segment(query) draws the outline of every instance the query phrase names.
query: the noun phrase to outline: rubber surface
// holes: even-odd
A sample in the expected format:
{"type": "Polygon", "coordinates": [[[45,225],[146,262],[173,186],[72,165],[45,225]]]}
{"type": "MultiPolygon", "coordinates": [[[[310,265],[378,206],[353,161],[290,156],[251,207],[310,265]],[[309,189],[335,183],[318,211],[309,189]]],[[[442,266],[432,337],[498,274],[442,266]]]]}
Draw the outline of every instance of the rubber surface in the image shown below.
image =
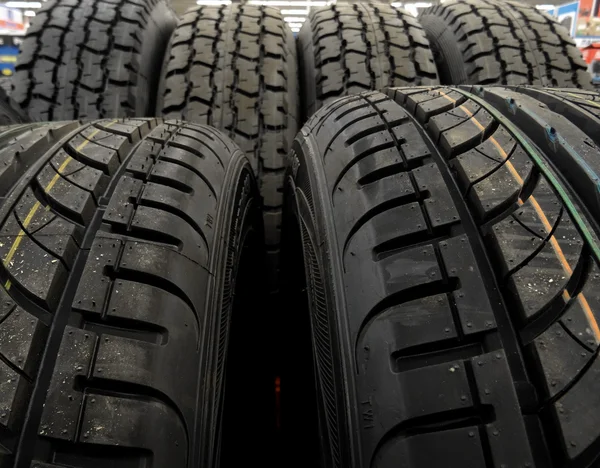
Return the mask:
{"type": "Polygon", "coordinates": [[[210,127],[175,121],[135,119],[35,124],[0,132],[0,417],[1,467],[34,466],[44,468],[69,466],[160,467],[211,466],[217,454],[223,399],[224,365],[237,264],[248,231],[261,229],[259,196],[248,160],[231,140],[210,127]]]}
{"type": "Polygon", "coordinates": [[[537,9],[532,5],[525,5],[514,2],[491,0],[467,0],[463,1],[450,1],[422,10],[419,19],[434,52],[441,83],[450,85],[471,84],[507,84],[511,85],[528,84],[557,87],[571,87],[592,89],[591,78],[581,53],[566,29],[546,13],[537,9]]]}
{"type": "Polygon", "coordinates": [[[145,117],[154,115],[159,74],[166,45],[177,19],[165,0],[48,0],[37,13],[22,42],[13,78],[12,97],[33,121],[48,121],[126,117],[145,117]]]}
{"type": "MultiPolygon", "coordinates": [[[[293,147],[286,186],[286,203],[301,237],[309,299],[323,445],[322,466],[359,467],[593,467],[600,463],[600,359],[600,252],[597,191],[600,169],[597,125],[600,95],[586,92],[496,87],[391,88],[387,94],[367,92],[335,101],[317,112],[298,135],[293,147]]],[[[294,246],[285,244],[284,254],[294,246]]]]}
{"type": "Polygon", "coordinates": [[[15,102],[9,97],[3,89],[0,89],[0,126],[6,126],[21,123],[29,122],[29,119],[27,115],[19,109],[15,102]]]}
{"type": "Polygon", "coordinates": [[[257,175],[264,206],[265,239],[273,272],[277,272],[279,259],[284,161],[298,128],[298,93],[295,38],[277,8],[237,4],[219,7],[198,7],[190,9],[180,21],[171,39],[164,64],[158,101],[157,114],[170,118],[176,118],[211,125],[224,131],[245,151],[257,175]]]}
{"type": "Polygon", "coordinates": [[[438,78],[429,43],[418,20],[405,10],[382,4],[357,3],[350,5],[340,4],[317,8],[312,8],[298,36],[299,59],[301,74],[304,120],[308,118],[320,107],[338,97],[390,86],[438,84],[438,78]]]}

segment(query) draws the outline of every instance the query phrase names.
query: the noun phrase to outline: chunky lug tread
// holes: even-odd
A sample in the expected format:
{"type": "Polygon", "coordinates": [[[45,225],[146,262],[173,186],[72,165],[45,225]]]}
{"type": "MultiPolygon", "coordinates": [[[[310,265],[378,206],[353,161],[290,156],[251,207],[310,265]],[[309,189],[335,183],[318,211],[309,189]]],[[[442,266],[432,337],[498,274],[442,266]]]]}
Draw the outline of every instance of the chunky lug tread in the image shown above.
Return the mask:
{"type": "Polygon", "coordinates": [[[493,0],[468,0],[447,2],[423,10],[419,18],[432,47],[442,83],[450,85],[473,84],[506,84],[511,85],[528,84],[557,87],[571,87],[592,89],[591,79],[581,54],[567,30],[549,15],[529,5],[493,0]]]}
{"type": "Polygon", "coordinates": [[[63,120],[153,116],[159,75],[167,42],[176,22],[175,14],[164,0],[49,0],[37,13],[21,45],[15,74],[12,78],[12,97],[33,121],[54,121],[63,120]]]}
{"type": "Polygon", "coordinates": [[[438,84],[438,78],[429,43],[418,21],[407,11],[382,4],[356,3],[352,5],[339,4],[326,7],[312,8],[299,34],[299,56],[301,72],[304,118],[309,118],[318,108],[339,97],[368,90],[379,89],[390,86],[438,84]]]}
{"type": "Polygon", "coordinates": [[[181,19],[172,37],[166,56],[158,100],[157,113],[166,117],[188,120],[214,126],[224,131],[245,151],[257,175],[264,204],[265,239],[273,272],[278,271],[284,167],[284,161],[298,128],[298,96],[296,48],[292,33],[277,8],[236,4],[229,6],[192,8],[181,19]]]}

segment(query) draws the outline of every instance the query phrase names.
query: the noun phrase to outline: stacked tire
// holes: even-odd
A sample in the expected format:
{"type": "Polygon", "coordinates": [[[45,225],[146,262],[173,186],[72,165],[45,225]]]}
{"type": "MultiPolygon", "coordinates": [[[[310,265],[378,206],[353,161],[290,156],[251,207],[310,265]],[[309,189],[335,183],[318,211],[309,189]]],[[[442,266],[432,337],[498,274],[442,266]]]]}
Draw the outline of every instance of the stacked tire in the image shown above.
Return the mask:
{"type": "Polygon", "coordinates": [[[499,84],[518,85],[525,84],[555,87],[592,88],[590,74],[586,71],[587,66],[568,31],[553,18],[533,6],[508,1],[488,0],[447,1],[426,9],[420,14],[419,19],[432,48],[442,84],[499,84]]]}
{"type": "Polygon", "coordinates": [[[600,138],[600,96],[593,91],[581,56],[567,32],[552,18],[532,7],[494,0],[448,1],[422,11],[418,18],[389,4],[351,3],[312,8],[296,39],[278,9],[246,2],[194,7],[178,19],[165,0],[52,0],[44,4],[24,38],[10,97],[0,96],[0,445],[0,467],[231,466],[243,455],[269,465],[272,458],[291,466],[356,467],[592,467],[600,463],[600,364],[600,203],[598,197],[600,138]],[[281,453],[269,448],[276,426],[281,453]],[[282,393],[275,411],[273,379],[282,393]]]}
{"type": "Polygon", "coordinates": [[[238,4],[219,8],[201,7],[189,10],[179,23],[168,46],[158,98],[157,114],[170,118],[184,119],[213,126],[222,130],[240,146],[249,159],[259,181],[264,210],[265,240],[268,250],[272,276],[270,283],[275,290],[279,259],[284,158],[298,129],[297,76],[296,53],[293,35],[278,9],[268,7],[238,4]]]}
{"type": "Polygon", "coordinates": [[[404,10],[384,4],[353,3],[311,9],[306,21],[300,31],[298,38],[299,60],[301,72],[304,118],[308,119],[316,110],[337,98],[367,90],[381,89],[392,86],[438,84],[438,77],[429,43],[418,20],[404,10]]]}
{"type": "Polygon", "coordinates": [[[28,30],[20,49],[12,86],[12,98],[35,121],[50,121],[123,117],[144,117],[153,115],[163,54],[177,18],[165,0],[56,0],[45,3],[28,30]]]}
{"type": "MultiPolygon", "coordinates": [[[[387,94],[368,92],[336,100],[315,113],[294,142],[286,181],[285,258],[296,261],[288,270],[306,269],[305,280],[291,282],[286,295],[308,303],[315,365],[321,466],[432,467],[597,467],[600,438],[598,384],[600,377],[600,262],[598,184],[600,170],[599,93],[512,87],[474,87],[389,88],[387,94]]],[[[295,379],[300,384],[311,377],[309,371],[295,379]]]]}
{"type": "MultiPolygon", "coordinates": [[[[246,367],[243,354],[229,348],[230,335],[243,344],[257,330],[268,329],[261,317],[251,320],[237,309],[262,307],[265,276],[262,209],[256,158],[218,129],[199,123],[155,118],[165,55],[183,29],[166,2],[159,0],[59,0],[46,3],[27,32],[20,54],[11,97],[27,118],[6,104],[0,113],[4,124],[30,120],[43,122],[8,126],[0,129],[0,259],[0,353],[2,382],[0,466],[178,466],[213,466],[228,462],[231,442],[251,456],[263,447],[266,430],[262,421],[270,422],[268,394],[262,386],[268,373],[246,367]],[[252,376],[255,384],[244,392],[255,406],[241,405],[224,396],[252,376]],[[237,429],[223,428],[225,419],[241,417],[253,421],[256,431],[250,436],[237,429]],[[234,435],[236,442],[222,439],[223,434],[234,435]],[[232,366],[243,370],[231,374],[232,366]]],[[[273,151],[280,132],[261,136],[273,151]]],[[[268,58],[269,81],[279,73],[268,58]]],[[[250,343],[258,354],[266,354],[261,343],[250,343]]],[[[290,75],[295,75],[295,60],[290,60],[290,75]]]]}

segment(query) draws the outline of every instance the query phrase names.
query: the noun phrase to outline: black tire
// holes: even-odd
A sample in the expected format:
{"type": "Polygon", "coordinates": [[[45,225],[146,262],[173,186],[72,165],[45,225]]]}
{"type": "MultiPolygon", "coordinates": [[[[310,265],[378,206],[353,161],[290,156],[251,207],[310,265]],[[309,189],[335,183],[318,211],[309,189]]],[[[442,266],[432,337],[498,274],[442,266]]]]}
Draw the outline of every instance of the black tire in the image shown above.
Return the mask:
{"type": "Polygon", "coordinates": [[[294,232],[303,251],[317,380],[316,384],[323,459],[320,466],[335,467],[477,468],[488,467],[593,467],[600,463],[600,328],[600,252],[597,186],[600,172],[599,94],[581,93],[561,104],[561,93],[545,90],[469,87],[461,88],[400,88],[343,98],[318,111],[295,139],[286,181],[283,258],[295,249],[294,232]],[[586,122],[590,138],[578,128],[586,122]]]}
{"type": "Polygon", "coordinates": [[[355,3],[333,5],[326,7],[312,8],[298,36],[298,43],[302,90],[304,119],[308,118],[323,105],[339,97],[368,90],[381,89],[390,86],[417,85],[430,85],[439,83],[436,69],[429,43],[417,19],[404,10],[383,4],[355,3]]]}
{"type": "Polygon", "coordinates": [[[265,237],[272,271],[277,272],[279,259],[284,160],[298,129],[298,92],[296,54],[294,38],[278,9],[260,6],[234,4],[230,6],[191,8],[181,19],[170,41],[165,59],[158,99],[157,114],[170,118],[178,118],[214,126],[226,132],[247,154],[258,178],[264,205],[265,237]]]}
{"type": "Polygon", "coordinates": [[[21,45],[15,72],[12,79],[12,97],[33,121],[49,121],[127,117],[154,116],[158,81],[165,47],[176,22],[176,17],[165,0],[49,0],[36,15],[21,45]]]}
{"type": "Polygon", "coordinates": [[[464,84],[506,84],[510,85],[531,84],[556,87],[572,87],[592,89],[591,78],[581,53],[565,28],[549,15],[533,6],[506,1],[486,0],[452,0],[423,10],[419,19],[433,50],[441,83],[457,85],[464,84]]]}
{"type": "MultiPolygon", "coordinates": [[[[115,466],[173,467],[216,466],[223,409],[224,366],[236,283],[247,279],[235,277],[241,253],[251,235],[258,240],[252,251],[259,254],[262,237],[259,196],[249,162],[239,148],[223,134],[209,127],[176,121],[135,119],[86,122],[68,122],[28,125],[0,133],[0,239],[0,350],[2,467],[115,466]]],[[[257,291],[242,307],[259,308],[257,291]]],[[[248,275],[261,277],[261,269],[255,265],[248,275]]]]}

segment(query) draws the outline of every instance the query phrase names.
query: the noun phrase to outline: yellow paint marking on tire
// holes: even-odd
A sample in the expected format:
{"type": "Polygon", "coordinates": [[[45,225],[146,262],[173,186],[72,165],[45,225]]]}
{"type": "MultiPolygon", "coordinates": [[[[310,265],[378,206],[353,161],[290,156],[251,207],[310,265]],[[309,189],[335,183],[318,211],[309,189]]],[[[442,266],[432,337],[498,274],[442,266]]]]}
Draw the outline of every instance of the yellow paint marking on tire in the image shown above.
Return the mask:
{"type": "Polygon", "coordinates": [[[566,94],[576,98],[584,101],[593,106],[600,108],[600,104],[598,102],[587,99],[586,99],[580,95],[568,92],[564,92],[564,94],[566,94]]]}
{"type": "MultiPolygon", "coordinates": [[[[596,344],[600,343],[600,328],[588,302],[583,293],[580,293],[577,298],[586,316],[588,322],[596,340],[596,344]]],[[[522,186],[524,182],[522,178],[515,168],[511,161],[507,160],[508,156],[502,147],[494,137],[490,137],[489,139],[503,157],[506,166],[509,171],[518,184],[522,186]]],[[[573,271],[566,257],[554,235],[550,236],[550,243],[563,269],[568,276],[571,276],[573,271]]],[[[545,213],[533,195],[528,198],[548,233],[552,232],[552,228],[545,213]]],[[[470,121],[474,123],[482,132],[485,128],[474,116],[472,112],[464,106],[457,106],[470,117],[470,121]]],[[[456,100],[452,98],[442,91],[438,91],[442,96],[454,104],[457,104],[456,100]]],[[[570,294],[563,289],[563,298],[568,302],[571,298],[570,294]]],[[[522,200],[518,199],[519,206],[523,204],[522,200]]]]}
{"type": "MultiPolygon", "coordinates": [[[[3,262],[5,268],[9,265],[18,249],[22,240],[26,235],[25,231],[22,229],[17,236],[3,262]]],[[[58,169],[56,174],[46,186],[44,189],[44,193],[49,193],[59,179],[61,175],[68,165],[73,160],[69,155],[58,169]]],[[[23,222],[23,228],[27,229],[35,215],[41,206],[41,204],[38,200],[30,210],[23,222]]],[[[76,151],[80,151],[92,141],[90,140],[102,130],[100,129],[96,129],[79,145],[76,147],[76,151]]],[[[7,280],[4,285],[4,288],[8,291],[12,284],[10,280],[7,280]]],[[[105,128],[109,127],[118,121],[114,120],[105,125],[105,128]]],[[[45,208],[48,210],[49,206],[45,208]]]]}

